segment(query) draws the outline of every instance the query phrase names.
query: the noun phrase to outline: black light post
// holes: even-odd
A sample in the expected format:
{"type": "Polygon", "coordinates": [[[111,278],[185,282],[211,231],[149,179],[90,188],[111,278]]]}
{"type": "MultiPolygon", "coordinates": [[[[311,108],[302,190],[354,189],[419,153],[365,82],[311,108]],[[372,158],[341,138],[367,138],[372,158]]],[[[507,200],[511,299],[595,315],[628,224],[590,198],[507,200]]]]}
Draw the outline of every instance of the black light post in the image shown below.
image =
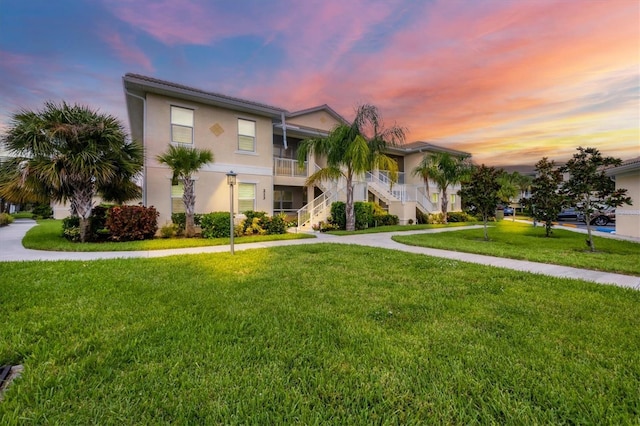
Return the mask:
{"type": "Polygon", "coordinates": [[[236,184],[236,180],[237,174],[232,171],[226,174],[227,178],[227,182],[230,187],[230,250],[231,254],[234,254],[234,209],[233,205],[234,197],[234,185],[236,184]]]}

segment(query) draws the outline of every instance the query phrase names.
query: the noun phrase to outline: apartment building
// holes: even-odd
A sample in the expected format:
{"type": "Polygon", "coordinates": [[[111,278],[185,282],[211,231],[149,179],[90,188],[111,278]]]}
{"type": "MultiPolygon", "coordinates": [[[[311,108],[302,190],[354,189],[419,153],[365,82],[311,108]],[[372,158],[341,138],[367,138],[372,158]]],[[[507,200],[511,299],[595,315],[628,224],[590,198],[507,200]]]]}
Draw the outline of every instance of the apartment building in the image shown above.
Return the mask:
{"type": "MultiPolygon", "coordinates": [[[[302,165],[297,162],[298,147],[305,138],[326,136],[334,126],[346,120],[327,104],[293,112],[282,108],[212,92],[136,74],[125,74],[123,82],[132,138],[144,143],[145,155],[142,204],[156,207],[160,214],[159,225],[169,222],[172,213],[183,211],[181,186],[172,184],[170,169],[156,160],[157,155],[166,151],[170,144],[182,144],[212,151],[216,161],[203,167],[195,176],[196,212],[228,211],[230,190],[226,176],[231,170],[238,175],[234,199],[234,211],[241,213],[249,210],[264,211],[270,214],[284,213],[298,220],[299,227],[305,229],[327,217],[332,202],[345,199],[344,182],[323,182],[316,186],[307,186],[305,182],[308,176],[325,164],[324,159],[311,156],[302,165]]],[[[402,146],[390,147],[388,152],[398,163],[401,179],[392,185],[385,170],[373,170],[360,177],[355,187],[355,201],[375,201],[405,224],[416,220],[416,209],[425,213],[439,211],[439,195],[436,187],[427,189],[419,176],[414,176],[411,172],[428,152],[446,151],[455,155],[470,156],[466,153],[448,149],[424,142],[413,142],[402,146]]],[[[450,188],[450,211],[460,210],[460,200],[456,193],[458,188],[450,188]]]]}
{"type": "Polygon", "coordinates": [[[623,162],[621,165],[608,169],[605,173],[614,179],[616,189],[627,189],[627,195],[631,197],[632,205],[623,205],[616,208],[616,215],[615,232],[619,235],[640,238],[640,156],[623,162]]]}

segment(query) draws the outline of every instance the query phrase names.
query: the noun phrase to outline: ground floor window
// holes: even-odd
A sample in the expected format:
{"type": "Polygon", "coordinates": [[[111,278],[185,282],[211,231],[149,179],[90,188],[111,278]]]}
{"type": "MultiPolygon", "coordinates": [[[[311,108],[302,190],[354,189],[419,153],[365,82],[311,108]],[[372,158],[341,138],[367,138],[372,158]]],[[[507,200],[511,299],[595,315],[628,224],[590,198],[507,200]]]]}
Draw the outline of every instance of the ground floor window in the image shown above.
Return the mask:
{"type": "Polygon", "coordinates": [[[439,200],[439,194],[434,192],[435,193],[431,193],[431,201],[433,204],[437,204],[439,200]]]}
{"type": "Polygon", "coordinates": [[[182,182],[177,182],[171,186],[171,213],[185,213],[185,208],[183,200],[184,187],[182,182]]]}
{"type": "Polygon", "coordinates": [[[256,185],[247,183],[238,183],[238,211],[242,213],[246,211],[255,210],[256,190],[256,185]]]}
{"type": "Polygon", "coordinates": [[[293,209],[293,192],[286,190],[274,190],[274,203],[273,208],[274,212],[277,211],[288,211],[293,209]]]}
{"type": "Polygon", "coordinates": [[[455,205],[456,201],[456,194],[451,194],[450,197],[450,203],[452,206],[455,205]]]}

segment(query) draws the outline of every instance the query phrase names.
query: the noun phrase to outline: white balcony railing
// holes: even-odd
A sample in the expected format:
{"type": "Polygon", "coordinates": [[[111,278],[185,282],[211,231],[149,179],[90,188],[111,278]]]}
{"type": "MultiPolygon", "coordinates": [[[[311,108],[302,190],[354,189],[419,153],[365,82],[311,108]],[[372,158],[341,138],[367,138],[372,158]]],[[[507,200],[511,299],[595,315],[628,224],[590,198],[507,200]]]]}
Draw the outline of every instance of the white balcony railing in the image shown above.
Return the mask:
{"type": "Polygon", "coordinates": [[[306,178],[308,173],[307,168],[307,162],[305,161],[300,168],[300,164],[297,160],[282,158],[274,158],[274,176],[278,176],[301,177],[306,178]]]}

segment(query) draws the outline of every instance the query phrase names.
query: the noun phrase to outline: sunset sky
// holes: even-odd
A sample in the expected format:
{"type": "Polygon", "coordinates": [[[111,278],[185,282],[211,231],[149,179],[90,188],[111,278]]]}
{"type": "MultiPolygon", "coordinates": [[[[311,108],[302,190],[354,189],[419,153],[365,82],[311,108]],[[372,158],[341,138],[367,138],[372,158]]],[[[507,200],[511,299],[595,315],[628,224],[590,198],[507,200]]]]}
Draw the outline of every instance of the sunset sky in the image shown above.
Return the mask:
{"type": "Polygon", "coordinates": [[[627,159],[640,156],[640,0],[436,0],[432,1],[356,0],[235,0],[0,0],[0,134],[9,123],[11,114],[22,108],[39,109],[46,100],[85,104],[120,118],[128,126],[121,76],[133,72],[207,90],[266,103],[292,111],[327,104],[349,120],[356,105],[369,102],[379,107],[387,125],[396,123],[409,129],[407,142],[420,140],[471,153],[475,162],[498,166],[521,164],[532,165],[544,156],[560,161],[568,159],[578,146],[595,147],[605,154],[627,159]]]}

